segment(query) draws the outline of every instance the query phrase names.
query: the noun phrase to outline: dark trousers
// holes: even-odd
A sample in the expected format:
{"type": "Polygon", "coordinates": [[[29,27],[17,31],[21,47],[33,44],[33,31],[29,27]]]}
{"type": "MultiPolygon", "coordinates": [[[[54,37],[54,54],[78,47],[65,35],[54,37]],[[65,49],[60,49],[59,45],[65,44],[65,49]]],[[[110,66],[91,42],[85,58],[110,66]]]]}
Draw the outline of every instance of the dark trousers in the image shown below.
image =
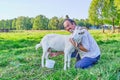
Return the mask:
{"type": "Polygon", "coordinates": [[[97,63],[97,62],[100,58],[100,55],[95,58],[85,57],[81,59],[80,60],[80,55],[79,54],[76,56],[77,52],[77,50],[76,50],[72,53],[71,58],[76,57],[76,59],[77,61],[75,65],[75,68],[82,68],[83,69],[88,68],[92,66],[97,63]]]}

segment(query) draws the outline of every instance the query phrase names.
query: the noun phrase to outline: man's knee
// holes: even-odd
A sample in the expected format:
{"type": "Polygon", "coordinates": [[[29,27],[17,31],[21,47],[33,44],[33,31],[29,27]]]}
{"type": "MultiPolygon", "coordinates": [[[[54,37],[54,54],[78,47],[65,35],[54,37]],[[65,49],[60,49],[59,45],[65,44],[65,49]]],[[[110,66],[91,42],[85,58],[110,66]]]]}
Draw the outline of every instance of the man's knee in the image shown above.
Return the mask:
{"type": "Polygon", "coordinates": [[[83,69],[88,68],[96,64],[100,57],[99,55],[97,58],[90,58],[86,57],[80,60],[75,64],[75,68],[82,68],[83,69]]]}
{"type": "Polygon", "coordinates": [[[79,68],[83,69],[91,67],[93,64],[94,63],[86,58],[85,58],[81,60],[80,59],[77,63],[76,61],[75,68],[79,68]]]}
{"type": "Polygon", "coordinates": [[[75,64],[75,68],[79,68],[84,69],[86,68],[86,65],[79,62],[79,61],[75,64]]]}

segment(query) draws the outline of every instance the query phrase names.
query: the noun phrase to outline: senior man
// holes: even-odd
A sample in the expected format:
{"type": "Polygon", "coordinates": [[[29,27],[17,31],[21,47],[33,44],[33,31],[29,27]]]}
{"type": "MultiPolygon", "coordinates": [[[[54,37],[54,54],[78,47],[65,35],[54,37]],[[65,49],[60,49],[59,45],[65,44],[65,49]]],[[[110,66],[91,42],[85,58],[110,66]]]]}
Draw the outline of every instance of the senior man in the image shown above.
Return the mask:
{"type": "MultiPolygon", "coordinates": [[[[69,42],[70,41],[73,45],[73,46],[78,47],[78,48],[81,53],[80,56],[78,53],[78,56],[77,53],[78,50],[76,50],[72,53],[71,57],[74,57],[77,55],[77,57],[76,56],[76,61],[75,68],[81,68],[83,69],[88,68],[92,66],[96,63],[97,63],[100,58],[100,51],[99,47],[94,39],[87,30],[85,30],[84,35],[83,35],[81,43],[77,43],[70,38],[69,42]],[[81,55],[81,59],[80,57],[81,55]]],[[[65,30],[66,30],[71,33],[73,33],[73,32],[75,29],[76,28],[80,30],[81,28],[81,27],[76,25],[75,21],[71,19],[65,19],[63,23],[65,30]]],[[[62,52],[55,52],[57,53],[53,52],[49,54],[51,55],[49,56],[53,57],[57,56],[61,54],[65,54],[62,52]]]]}

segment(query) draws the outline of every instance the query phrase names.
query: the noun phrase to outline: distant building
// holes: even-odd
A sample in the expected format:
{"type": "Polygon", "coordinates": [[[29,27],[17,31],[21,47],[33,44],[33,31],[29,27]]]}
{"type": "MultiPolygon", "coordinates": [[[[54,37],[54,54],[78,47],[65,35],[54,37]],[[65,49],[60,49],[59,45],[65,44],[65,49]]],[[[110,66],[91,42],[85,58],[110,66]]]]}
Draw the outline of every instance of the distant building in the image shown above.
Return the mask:
{"type": "Polygon", "coordinates": [[[104,29],[112,29],[112,25],[105,24],[103,25],[104,29]]]}
{"type": "Polygon", "coordinates": [[[93,26],[89,27],[89,29],[101,29],[101,27],[99,26],[93,26]]]}

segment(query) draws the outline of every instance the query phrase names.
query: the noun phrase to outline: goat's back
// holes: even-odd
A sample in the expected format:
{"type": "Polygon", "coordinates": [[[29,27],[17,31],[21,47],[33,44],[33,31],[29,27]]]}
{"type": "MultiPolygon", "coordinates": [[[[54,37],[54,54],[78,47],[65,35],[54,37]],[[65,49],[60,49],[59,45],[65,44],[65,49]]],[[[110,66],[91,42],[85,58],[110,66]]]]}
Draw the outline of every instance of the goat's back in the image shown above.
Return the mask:
{"type": "Polygon", "coordinates": [[[69,43],[69,37],[71,36],[67,35],[53,34],[47,34],[46,37],[45,35],[41,41],[43,47],[44,45],[46,47],[47,44],[47,47],[58,51],[63,51],[65,47],[66,43],[69,43]]]}

